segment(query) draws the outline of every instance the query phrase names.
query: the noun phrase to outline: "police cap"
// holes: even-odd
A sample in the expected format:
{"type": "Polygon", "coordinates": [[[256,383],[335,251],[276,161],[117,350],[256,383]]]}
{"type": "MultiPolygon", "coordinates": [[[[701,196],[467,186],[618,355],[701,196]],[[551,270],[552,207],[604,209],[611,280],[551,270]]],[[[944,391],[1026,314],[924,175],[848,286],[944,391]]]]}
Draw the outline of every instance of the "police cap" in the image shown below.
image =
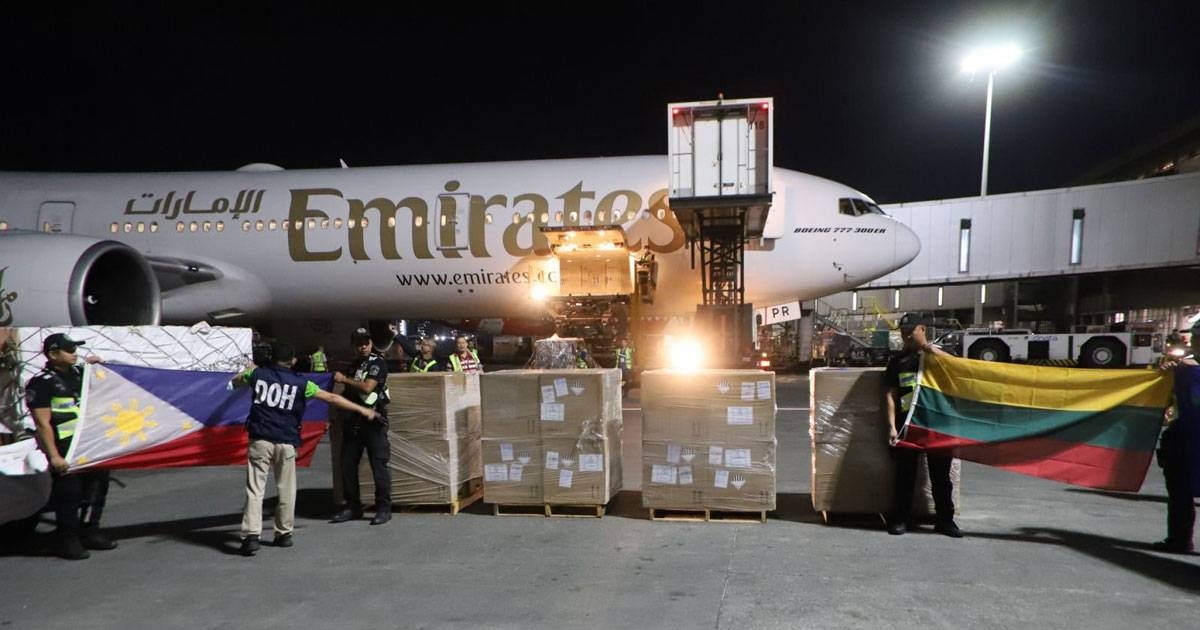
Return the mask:
{"type": "Polygon", "coordinates": [[[71,339],[65,334],[61,333],[55,333],[45,338],[43,342],[43,354],[47,354],[53,350],[62,350],[67,352],[74,353],[77,347],[85,344],[85,342],[71,339]]]}

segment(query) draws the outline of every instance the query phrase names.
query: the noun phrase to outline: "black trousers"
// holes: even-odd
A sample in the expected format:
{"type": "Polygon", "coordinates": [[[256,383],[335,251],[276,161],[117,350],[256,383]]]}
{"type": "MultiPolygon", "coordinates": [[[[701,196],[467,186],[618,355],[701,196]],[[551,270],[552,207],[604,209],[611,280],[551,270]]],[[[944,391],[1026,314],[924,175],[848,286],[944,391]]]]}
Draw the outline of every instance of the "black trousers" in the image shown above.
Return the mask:
{"type": "MultiPolygon", "coordinates": [[[[85,472],[65,474],[53,473],[53,483],[50,504],[55,512],[58,531],[62,533],[77,533],[81,525],[98,526],[105,504],[110,482],[110,472],[105,470],[94,470],[85,472]]],[[[71,446],[71,438],[56,442],[61,455],[65,455],[71,446]]]]}
{"type": "Polygon", "coordinates": [[[1163,471],[1168,497],[1168,514],[1167,543],[1175,545],[1190,546],[1193,540],[1195,513],[1194,494],[1191,482],[1190,463],[1181,437],[1168,429],[1163,435],[1158,455],[1158,462],[1163,471]]]}
{"type": "Polygon", "coordinates": [[[376,509],[390,509],[391,474],[388,465],[390,457],[390,447],[388,439],[388,429],[385,423],[374,421],[369,422],[356,419],[347,419],[343,425],[343,442],[341,459],[344,497],[349,508],[361,511],[360,488],[358,477],[358,468],[365,448],[373,476],[376,509]]]}
{"type": "Polygon", "coordinates": [[[953,501],[953,486],[950,476],[953,457],[929,454],[906,448],[891,448],[892,455],[896,465],[896,476],[894,480],[894,504],[891,516],[893,522],[906,521],[910,519],[920,457],[926,457],[938,521],[944,521],[953,519],[955,507],[953,501]]]}

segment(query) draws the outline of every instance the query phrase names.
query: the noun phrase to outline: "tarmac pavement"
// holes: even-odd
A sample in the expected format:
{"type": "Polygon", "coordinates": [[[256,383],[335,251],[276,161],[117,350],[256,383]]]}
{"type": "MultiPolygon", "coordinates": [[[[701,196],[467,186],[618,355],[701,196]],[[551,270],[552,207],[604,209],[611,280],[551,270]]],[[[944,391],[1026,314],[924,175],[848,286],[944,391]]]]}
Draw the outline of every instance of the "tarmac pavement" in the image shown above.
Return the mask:
{"type": "MultiPolygon", "coordinates": [[[[811,508],[808,385],[806,375],[778,376],[778,508],[764,524],[650,522],[640,504],[640,414],[636,394],[626,401],[624,446],[625,488],[603,519],[496,517],[480,502],[457,516],[399,512],[387,526],[370,526],[366,520],[335,525],[326,521],[332,513],[328,443],[322,444],[310,469],[300,469],[295,546],[286,550],[265,544],[255,558],[236,556],[245,472],[236,467],[116,472],[105,523],[121,546],[82,562],[63,561],[28,546],[0,558],[0,629],[17,628],[473,628],[1013,628],[1199,627],[1200,557],[1156,553],[1148,545],[1165,535],[1165,489],[1154,465],[1140,494],[1093,491],[964,463],[959,523],[967,536],[957,541],[934,533],[929,526],[901,537],[888,536],[877,517],[838,518],[827,526],[811,508]]],[[[268,543],[271,500],[264,518],[268,543]]]]}

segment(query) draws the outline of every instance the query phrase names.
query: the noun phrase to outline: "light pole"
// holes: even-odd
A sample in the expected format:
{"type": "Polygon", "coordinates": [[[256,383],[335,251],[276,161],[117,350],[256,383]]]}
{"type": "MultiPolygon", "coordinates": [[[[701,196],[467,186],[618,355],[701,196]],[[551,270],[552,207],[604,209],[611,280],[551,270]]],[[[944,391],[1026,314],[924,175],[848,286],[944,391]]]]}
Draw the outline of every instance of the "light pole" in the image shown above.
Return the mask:
{"type": "Polygon", "coordinates": [[[976,49],[969,53],[963,60],[961,65],[962,71],[973,75],[980,71],[986,71],[988,76],[981,181],[981,197],[987,195],[987,189],[993,92],[995,75],[999,70],[1009,67],[1021,57],[1022,52],[1019,47],[1014,44],[1009,44],[1002,46],[976,49]]]}

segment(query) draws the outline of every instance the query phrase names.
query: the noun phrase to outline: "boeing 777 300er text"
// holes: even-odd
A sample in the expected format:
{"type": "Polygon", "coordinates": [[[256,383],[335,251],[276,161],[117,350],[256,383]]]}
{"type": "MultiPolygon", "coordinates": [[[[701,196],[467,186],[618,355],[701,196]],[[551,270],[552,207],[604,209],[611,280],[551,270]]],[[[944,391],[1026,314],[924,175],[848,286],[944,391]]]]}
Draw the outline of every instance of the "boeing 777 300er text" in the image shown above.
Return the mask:
{"type": "MultiPolygon", "coordinates": [[[[0,324],[6,326],[246,323],[282,320],[533,317],[545,314],[537,297],[558,292],[559,265],[544,229],[621,226],[625,245],[635,257],[653,253],[658,264],[657,295],[643,316],[688,315],[701,300],[699,271],[692,267],[684,232],[669,206],[666,159],[656,156],[304,170],[255,165],[228,172],[96,174],[0,173],[0,324]]],[[[906,265],[921,247],[913,231],[885,215],[866,195],[840,183],[776,167],[773,172],[774,195],[762,238],[748,244],[744,260],[746,301],[761,305],[816,298],[852,288],[906,265]]]]}

